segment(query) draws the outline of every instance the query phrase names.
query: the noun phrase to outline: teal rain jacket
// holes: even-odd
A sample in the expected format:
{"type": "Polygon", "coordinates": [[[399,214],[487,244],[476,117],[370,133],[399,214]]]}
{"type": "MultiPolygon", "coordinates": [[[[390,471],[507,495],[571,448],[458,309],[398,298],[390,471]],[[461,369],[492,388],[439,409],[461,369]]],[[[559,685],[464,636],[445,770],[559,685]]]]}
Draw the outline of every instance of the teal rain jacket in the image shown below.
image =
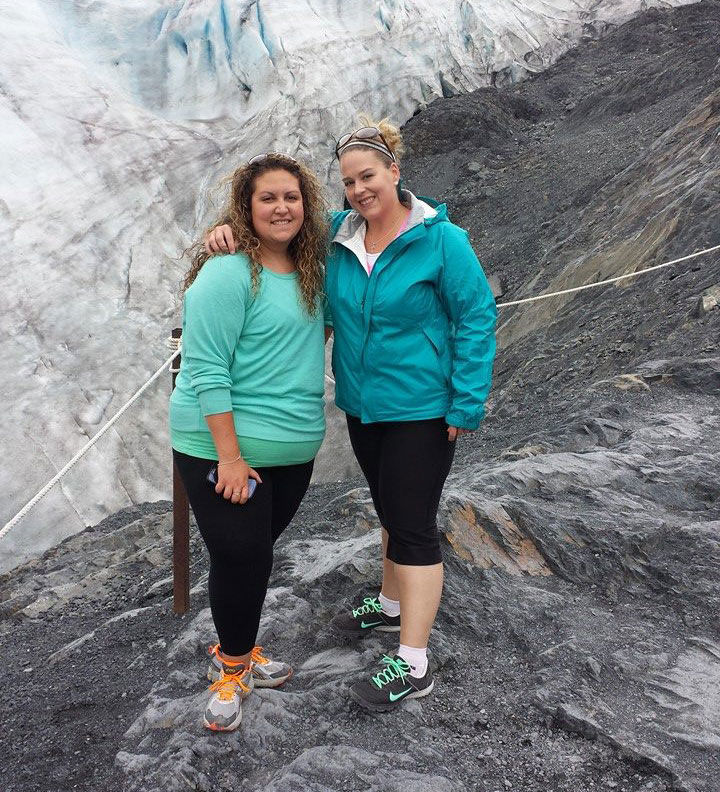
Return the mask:
{"type": "Polygon", "coordinates": [[[407,229],[382,251],[369,277],[363,264],[365,223],[355,210],[333,213],[331,232],[331,249],[327,264],[326,291],[334,319],[333,371],[336,379],[336,405],[364,423],[444,418],[448,425],[475,430],[484,416],[484,405],[490,389],[495,346],[496,307],[491,290],[465,231],[448,221],[446,205],[411,195],[411,210],[407,229]]]}

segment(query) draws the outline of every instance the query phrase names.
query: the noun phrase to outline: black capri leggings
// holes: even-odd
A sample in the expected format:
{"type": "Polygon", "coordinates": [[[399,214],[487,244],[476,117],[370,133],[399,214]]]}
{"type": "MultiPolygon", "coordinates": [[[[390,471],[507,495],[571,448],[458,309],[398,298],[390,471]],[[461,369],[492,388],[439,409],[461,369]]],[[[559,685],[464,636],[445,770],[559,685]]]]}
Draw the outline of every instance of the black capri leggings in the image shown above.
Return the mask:
{"type": "Polygon", "coordinates": [[[304,464],[255,468],[264,482],[258,485],[253,496],[244,505],[234,504],[217,494],[205,477],[215,462],[194,457],[173,450],[173,456],[187,493],[197,524],[210,555],[209,586],[210,605],[222,652],[234,656],[244,655],[254,647],[272,565],[274,543],[293,518],[309,485],[314,459],[304,464]]]}
{"type": "Polygon", "coordinates": [[[452,463],[456,443],[448,441],[447,426],[443,418],[425,420],[382,422],[363,424],[358,418],[348,415],[347,422],[350,439],[355,455],[368,483],[374,505],[381,523],[389,535],[387,558],[398,564],[419,566],[440,563],[442,559],[437,524],[437,512],[441,493],[452,463]]]}

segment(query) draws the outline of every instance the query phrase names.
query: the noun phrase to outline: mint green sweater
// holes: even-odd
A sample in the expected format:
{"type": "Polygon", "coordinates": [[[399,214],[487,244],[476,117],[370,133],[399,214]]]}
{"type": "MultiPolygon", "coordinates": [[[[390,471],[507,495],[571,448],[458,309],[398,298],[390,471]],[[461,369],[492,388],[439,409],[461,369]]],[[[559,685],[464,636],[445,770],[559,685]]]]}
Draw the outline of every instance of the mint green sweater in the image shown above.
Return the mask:
{"type": "MultiPolygon", "coordinates": [[[[170,422],[172,445],[177,451],[206,458],[215,458],[214,447],[205,416],[232,411],[238,436],[290,444],[315,442],[318,447],[324,435],[324,324],[331,324],[328,312],[320,307],[315,316],[309,317],[301,300],[295,273],[284,275],[263,269],[257,296],[252,293],[249,263],[243,253],[213,257],[206,262],[185,295],[183,318],[182,362],[170,403],[170,422]]],[[[247,462],[257,465],[278,463],[255,458],[247,462]]]]}

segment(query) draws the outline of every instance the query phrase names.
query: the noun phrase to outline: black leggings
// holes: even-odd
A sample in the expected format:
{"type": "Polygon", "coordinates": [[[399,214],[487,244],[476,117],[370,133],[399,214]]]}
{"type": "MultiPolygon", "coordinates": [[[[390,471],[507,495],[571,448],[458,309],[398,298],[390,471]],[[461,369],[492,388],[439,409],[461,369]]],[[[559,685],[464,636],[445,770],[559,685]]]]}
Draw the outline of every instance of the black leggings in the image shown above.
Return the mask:
{"type": "Polygon", "coordinates": [[[419,566],[440,563],[442,559],[437,524],[437,512],[443,487],[452,463],[456,443],[448,441],[447,426],[443,418],[424,420],[384,422],[362,424],[358,418],[348,415],[347,422],[350,439],[355,455],[368,483],[374,505],[381,523],[389,535],[387,558],[398,564],[419,566]]]}
{"type": "Polygon", "coordinates": [[[272,565],[274,543],[293,518],[309,485],[314,460],[303,464],[255,468],[264,482],[258,485],[253,496],[243,505],[232,503],[216,493],[213,485],[205,480],[213,461],[193,457],[173,450],[173,457],[183,482],[201,534],[210,554],[209,593],[210,605],[222,652],[234,656],[244,655],[254,647],[272,565]]]}

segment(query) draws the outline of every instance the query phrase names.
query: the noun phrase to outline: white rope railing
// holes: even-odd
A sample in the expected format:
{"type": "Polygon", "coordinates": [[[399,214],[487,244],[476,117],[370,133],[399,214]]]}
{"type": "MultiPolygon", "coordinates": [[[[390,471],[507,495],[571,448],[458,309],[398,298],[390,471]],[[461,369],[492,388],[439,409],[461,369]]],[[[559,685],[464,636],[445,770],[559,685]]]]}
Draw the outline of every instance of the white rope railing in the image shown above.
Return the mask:
{"type": "MultiPolygon", "coordinates": [[[[687,260],[712,252],[720,250],[720,244],[716,246],[692,253],[677,259],[630,273],[596,282],[566,289],[511,301],[496,304],[496,308],[502,308],[519,305],[568,294],[595,288],[626,279],[632,278],[646,273],[668,267],[687,260]]],[[[326,378],[334,383],[335,381],[331,376],[326,374],[326,378]]]]}
{"type": "MultiPolygon", "coordinates": [[[[124,414],[171,364],[181,350],[181,339],[170,338],[169,343],[174,352],[153,375],[77,454],[0,530],[0,540],[32,509],[97,442],[124,414]]],[[[712,247],[654,266],[594,283],[498,304],[498,308],[514,306],[599,287],[668,267],[713,252],[720,250],[720,244],[712,247]]],[[[326,378],[335,383],[333,378],[326,374],[326,378]]],[[[173,373],[177,373],[180,369],[169,369],[173,373]]]]}
{"type": "Polygon", "coordinates": [[[172,363],[179,352],[175,351],[151,377],[138,390],[128,401],[54,477],[0,530],[0,540],[47,494],[57,482],[66,475],[69,471],[124,414],[172,363]]]}
{"type": "Polygon", "coordinates": [[[626,279],[631,278],[667,267],[720,249],[720,244],[716,246],[693,253],[671,261],[656,265],[633,272],[593,283],[567,289],[502,303],[498,303],[497,308],[506,307],[528,303],[585,290],[595,288],[626,279]]]}

